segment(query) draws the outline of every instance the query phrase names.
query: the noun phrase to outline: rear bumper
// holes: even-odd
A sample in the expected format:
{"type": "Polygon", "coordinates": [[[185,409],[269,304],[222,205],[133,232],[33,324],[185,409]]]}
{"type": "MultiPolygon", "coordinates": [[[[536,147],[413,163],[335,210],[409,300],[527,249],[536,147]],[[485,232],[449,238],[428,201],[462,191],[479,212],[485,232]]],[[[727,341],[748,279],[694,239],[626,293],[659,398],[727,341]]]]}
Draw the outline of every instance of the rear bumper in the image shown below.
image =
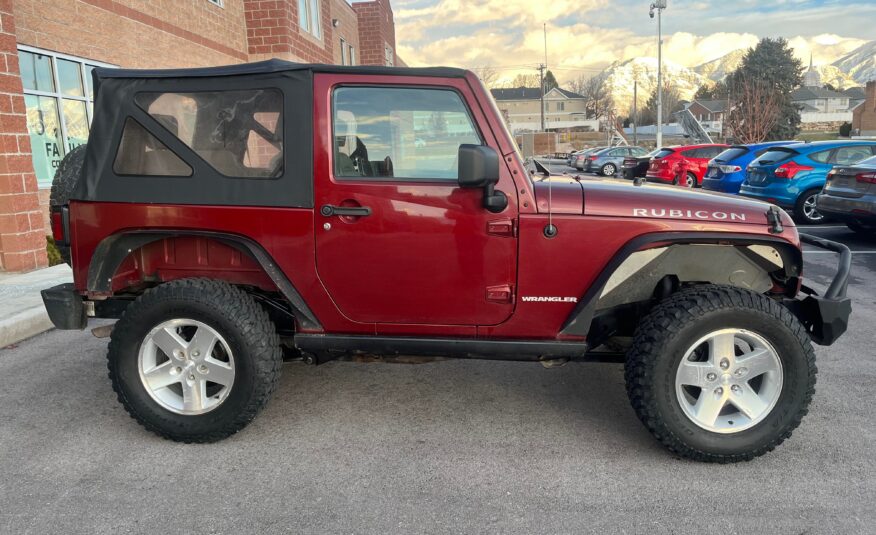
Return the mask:
{"type": "Polygon", "coordinates": [[[802,290],[807,296],[802,299],[788,299],[784,303],[803,324],[813,341],[820,345],[831,345],[847,330],[849,318],[851,314],[851,300],[846,296],[851,260],[851,252],[845,245],[806,234],[800,233],[801,242],[820,248],[835,252],[840,255],[837,272],[823,296],[818,296],[816,292],[804,286],[802,290]]]}
{"type": "Polygon", "coordinates": [[[64,330],[83,330],[87,324],[86,310],[82,297],[75,289],[73,283],[67,283],[41,291],[42,298],[50,319],[56,328],[64,330]]]}
{"type": "Polygon", "coordinates": [[[859,198],[848,198],[822,193],[817,198],[817,207],[820,213],[831,216],[832,219],[847,222],[860,222],[871,223],[876,222],[876,196],[872,195],[866,195],[859,198]]]}
{"type": "Polygon", "coordinates": [[[719,178],[704,178],[702,182],[702,187],[707,190],[734,194],[738,194],[742,183],[744,179],[743,177],[735,177],[732,175],[725,175],[719,178]]]}

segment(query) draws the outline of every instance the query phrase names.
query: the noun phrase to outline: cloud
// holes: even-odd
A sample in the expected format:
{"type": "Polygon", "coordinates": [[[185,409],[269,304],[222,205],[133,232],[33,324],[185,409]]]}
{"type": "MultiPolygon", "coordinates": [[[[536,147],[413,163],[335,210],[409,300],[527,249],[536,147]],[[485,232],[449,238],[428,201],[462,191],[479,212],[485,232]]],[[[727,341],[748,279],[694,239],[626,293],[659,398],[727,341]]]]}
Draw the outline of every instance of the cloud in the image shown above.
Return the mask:
{"type": "MultiPolygon", "coordinates": [[[[397,0],[395,16],[398,54],[412,66],[439,65],[460,66],[470,68],[487,65],[497,68],[501,77],[509,80],[519,73],[533,73],[536,66],[544,60],[543,20],[548,22],[548,65],[561,81],[594,74],[614,62],[642,56],[656,56],[656,29],[643,12],[636,22],[617,23],[617,17],[630,17],[630,10],[642,3],[625,0],[550,0],[546,1],[520,0],[397,0]]],[[[736,49],[746,49],[755,45],[762,34],[751,31],[672,31],[671,26],[664,38],[664,59],[690,67],[718,58],[736,49]]],[[[791,36],[789,41],[798,57],[807,64],[812,53],[816,64],[829,63],[864,43],[864,39],[845,37],[831,33],[818,33],[808,36],[791,36]]],[[[704,20],[704,24],[684,24],[693,28],[714,27],[715,19],[709,20],[715,6],[711,3],[692,1],[684,4],[680,1],[673,5],[677,25],[680,12],[704,20]]],[[[755,19],[764,4],[752,3],[740,16],[744,20],[755,19]]],[[[760,13],[761,19],[783,20],[784,10],[760,13]]],[[[795,15],[801,19],[813,19],[814,9],[795,15]]],[[[819,29],[829,29],[822,18],[819,29]]],[[[791,10],[793,2],[782,7],[791,10]]],[[[832,14],[836,6],[828,7],[832,14]]]]}

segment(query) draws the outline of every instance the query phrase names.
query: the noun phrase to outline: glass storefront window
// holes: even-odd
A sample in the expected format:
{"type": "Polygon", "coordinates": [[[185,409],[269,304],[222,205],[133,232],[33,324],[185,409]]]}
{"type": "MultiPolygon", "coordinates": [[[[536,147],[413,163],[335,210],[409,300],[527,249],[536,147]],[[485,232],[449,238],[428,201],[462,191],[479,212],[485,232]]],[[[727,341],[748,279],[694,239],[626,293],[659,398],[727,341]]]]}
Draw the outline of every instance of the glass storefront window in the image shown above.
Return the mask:
{"type": "Polygon", "coordinates": [[[87,142],[92,117],[93,101],[92,70],[97,66],[112,67],[108,65],[29,47],[21,46],[19,50],[19,59],[25,98],[28,131],[30,136],[33,163],[38,182],[41,187],[50,186],[56,169],[64,155],[74,148],[87,142]]]}

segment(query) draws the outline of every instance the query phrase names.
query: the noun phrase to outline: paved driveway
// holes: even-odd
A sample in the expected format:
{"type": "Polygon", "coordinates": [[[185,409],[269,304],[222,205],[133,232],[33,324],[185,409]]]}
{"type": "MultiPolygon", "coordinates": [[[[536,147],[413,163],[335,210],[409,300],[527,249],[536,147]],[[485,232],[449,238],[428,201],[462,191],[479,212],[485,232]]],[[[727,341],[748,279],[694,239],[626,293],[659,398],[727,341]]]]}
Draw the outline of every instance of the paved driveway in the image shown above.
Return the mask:
{"type": "MultiPolygon", "coordinates": [[[[116,403],[107,379],[104,357],[107,343],[86,333],[51,332],[0,352],[0,533],[248,532],[347,533],[493,532],[548,533],[872,533],[876,524],[874,401],[876,393],[876,239],[869,244],[836,225],[813,231],[852,244],[857,251],[850,293],[856,303],[850,332],[833,348],[818,348],[819,386],[811,411],[791,440],[774,452],[752,462],[727,466],[700,464],[672,458],[648,435],[627,404],[620,366],[582,364],[547,370],[537,364],[470,361],[448,361],[422,365],[330,363],[320,367],[286,364],[282,385],[265,412],[242,433],[218,444],[185,446],[162,440],[141,429],[116,403]]],[[[822,283],[833,268],[833,255],[806,253],[807,273],[822,283]]]]}

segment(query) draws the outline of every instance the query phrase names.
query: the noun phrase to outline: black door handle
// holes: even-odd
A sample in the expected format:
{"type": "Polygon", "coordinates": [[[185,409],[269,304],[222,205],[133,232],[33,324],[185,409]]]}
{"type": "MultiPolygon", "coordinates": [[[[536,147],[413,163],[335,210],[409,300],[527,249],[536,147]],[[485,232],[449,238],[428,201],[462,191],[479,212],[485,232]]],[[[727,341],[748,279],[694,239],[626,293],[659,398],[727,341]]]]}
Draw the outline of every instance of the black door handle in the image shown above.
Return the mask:
{"type": "Polygon", "coordinates": [[[370,207],[358,207],[336,206],[326,204],[320,208],[320,214],[326,217],[337,216],[346,216],[363,217],[370,216],[372,212],[370,207]]]}

